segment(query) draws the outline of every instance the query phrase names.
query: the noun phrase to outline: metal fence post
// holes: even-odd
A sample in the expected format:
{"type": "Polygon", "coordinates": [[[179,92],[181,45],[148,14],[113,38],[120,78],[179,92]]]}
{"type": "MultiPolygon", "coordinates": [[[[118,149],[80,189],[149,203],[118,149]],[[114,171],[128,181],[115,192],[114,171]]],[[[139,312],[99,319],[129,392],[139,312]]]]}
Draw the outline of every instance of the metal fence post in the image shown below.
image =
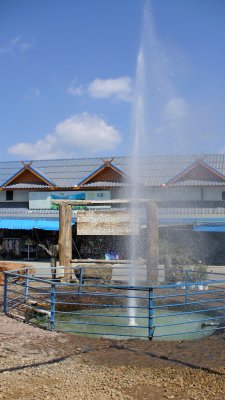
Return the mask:
{"type": "Polygon", "coordinates": [[[188,301],[188,285],[187,287],[188,282],[189,274],[187,270],[185,270],[185,303],[189,302],[188,301]]]}
{"type": "Polygon", "coordinates": [[[29,288],[29,270],[28,268],[26,269],[25,282],[24,297],[24,301],[26,302],[28,298],[29,288]]]}
{"type": "Polygon", "coordinates": [[[6,273],[4,273],[4,298],[3,307],[3,311],[6,316],[7,312],[7,302],[8,298],[7,300],[8,291],[7,288],[8,290],[8,274],[6,273]]]}
{"type": "Polygon", "coordinates": [[[154,331],[153,320],[153,306],[154,308],[153,299],[153,287],[149,288],[149,336],[149,340],[152,340],[153,338],[154,331]]]}
{"type": "Polygon", "coordinates": [[[50,329],[53,331],[55,328],[55,299],[56,295],[55,290],[55,284],[51,284],[50,301],[51,301],[50,318],[50,329]]]}
{"type": "Polygon", "coordinates": [[[83,269],[81,266],[80,270],[79,285],[78,290],[78,294],[80,294],[82,290],[83,275],[83,269]]]}

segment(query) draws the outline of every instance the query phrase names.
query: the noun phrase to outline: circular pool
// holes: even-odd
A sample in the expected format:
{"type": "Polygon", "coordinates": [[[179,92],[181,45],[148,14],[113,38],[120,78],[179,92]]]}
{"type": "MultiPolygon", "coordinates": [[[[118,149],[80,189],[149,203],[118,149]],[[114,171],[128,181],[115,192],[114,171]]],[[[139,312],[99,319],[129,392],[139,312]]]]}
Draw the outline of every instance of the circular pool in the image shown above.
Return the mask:
{"type": "MultiPolygon", "coordinates": [[[[64,313],[60,312],[56,313],[55,324],[55,329],[60,331],[89,336],[105,337],[118,339],[131,338],[136,338],[149,339],[149,318],[147,310],[136,310],[136,315],[132,317],[128,316],[126,311],[119,308],[110,309],[110,308],[101,309],[97,308],[94,310],[82,310],[82,312],[76,312],[64,313]]],[[[159,310],[154,312],[153,319],[153,338],[156,340],[187,340],[198,339],[212,334],[215,329],[215,325],[210,317],[203,313],[193,312],[174,312],[170,315],[168,311],[159,310]]]]}

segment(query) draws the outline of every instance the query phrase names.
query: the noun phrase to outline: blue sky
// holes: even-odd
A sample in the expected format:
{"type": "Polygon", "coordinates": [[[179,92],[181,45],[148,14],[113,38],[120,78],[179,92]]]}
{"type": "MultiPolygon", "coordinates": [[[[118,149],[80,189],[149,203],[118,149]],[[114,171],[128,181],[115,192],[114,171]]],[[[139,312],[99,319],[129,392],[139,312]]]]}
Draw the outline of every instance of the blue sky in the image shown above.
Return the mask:
{"type": "MultiPolygon", "coordinates": [[[[64,158],[82,156],[126,155],[131,150],[132,136],[132,111],[134,107],[136,66],[142,31],[144,0],[42,0],[38,1],[22,0],[0,0],[0,90],[1,160],[56,158],[64,158]]],[[[146,150],[149,154],[160,153],[216,153],[225,151],[225,72],[225,0],[151,0],[151,9],[154,25],[153,31],[154,41],[150,38],[149,42],[147,70],[151,71],[151,63],[157,48],[157,75],[147,80],[146,93],[154,93],[152,86],[157,81],[165,94],[158,110],[159,118],[154,126],[149,123],[146,128],[147,142],[146,150]]],[[[146,107],[150,117],[159,102],[151,100],[146,107]]]]}

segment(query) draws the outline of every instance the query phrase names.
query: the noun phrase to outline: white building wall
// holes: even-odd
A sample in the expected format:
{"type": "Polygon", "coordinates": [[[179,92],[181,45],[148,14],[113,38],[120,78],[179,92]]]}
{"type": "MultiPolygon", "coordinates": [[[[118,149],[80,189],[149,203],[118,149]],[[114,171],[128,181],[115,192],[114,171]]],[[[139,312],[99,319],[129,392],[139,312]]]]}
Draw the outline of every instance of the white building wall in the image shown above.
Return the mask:
{"type": "Polygon", "coordinates": [[[159,201],[200,201],[201,199],[201,189],[199,188],[190,188],[192,187],[186,188],[182,187],[178,188],[166,188],[161,187],[163,188],[152,188],[149,190],[148,197],[159,201]]]}
{"type": "MultiPolygon", "coordinates": [[[[225,192],[225,187],[216,187],[194,188],[189,187],[185,188],[184,187],[174,188],[160,188],[145,188],[146,192],[140,195],[144,198],[149,198],[153,200],[160,201],[198,201],[202,200],[207,201],[218,201],[222,200],[222,192],[225,192]]],[[[50,192],[31,192],[24,190],[13,190],[13,200],[9,203],[18,202],[30,202],[30,208],[50,208],[51,200],[50,198],[51,194],[50,192]]],[[[101,199],[101,197],[99,198],[96,193],[102,193],[103,199],[118,198],[128,198],[130,193],[129,194],[129,189],[114,188],[111,192],[109,191],[102,191],[86,192],[87,199],[101,199]]],[[[6,202],[6,191],[0,191],[0,202],[6,202]]]]}
{"type": "Polygon", "coordinates": [[[51,192],[30,192],[29,195],[29,209],[50,209],[51,207],[51,192]]]}
{"type": "Polygon", "coordinates": [[[24,191],[26,190],[20,191],[17,190],[13,191],[13,201],[18,202],[28,202],[29,200],[29,191],[24,191]]]}
{"type": "Polygon", "coordinates": [[[216,201],[217,200],[222,200],[222,192],[225,192],[225,187],[205,187],[203,190],[203,200],[212,200],[216,201]]]}
{"type": "MultiPolygon", "coordinates": [[[[29,191],[24,191],[14,190],[13,193],[13,201],[7,201],[11,203],[16,202],[28,202],[29,200],[29,191]]],[[[0,202],[6,202],[6,191],[0,191],[0,202]]]]}
{"type": "Polygon", "coordinates": [[[5,192],[1,191],[0,192],[0,202],[5,202],[6,200],[6,196],[5,192]]]}
{"type": "MultiPolygon", "coordinates": [[[[143,198],[147,198],[158,201],[201,201],[201,188],[195,188],[187,187],[189,188],[182,187],[176,188],[157,187],[153,188],[145,188],[139,196],[143,198]]],[[[112,198],[129,198],[130,194],[130,188],[125,188],[123,189],[114,189],[112,193],[112,198]]]]}

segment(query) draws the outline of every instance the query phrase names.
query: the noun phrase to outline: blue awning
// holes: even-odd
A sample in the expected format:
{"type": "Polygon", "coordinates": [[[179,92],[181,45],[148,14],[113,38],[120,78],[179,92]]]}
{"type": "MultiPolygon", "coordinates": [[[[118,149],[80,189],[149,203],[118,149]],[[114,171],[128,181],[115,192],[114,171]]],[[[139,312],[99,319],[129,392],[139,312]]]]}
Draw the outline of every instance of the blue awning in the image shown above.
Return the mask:
{"type": "Polygon", "coordinates": [[[203,232],[225,232],[225,225],[197,225],[196,226],[195,225],[193,229],[194,231],[203,232]]]}
{"type": "Polygon", "coordinates": [[[0,219],[0,229],[16,229],[14,230],[20,229],[25,230],[40,229],[45,230],[58,231],[59,229],[59,221],[57,220],[27,219],[0,219]]]}

